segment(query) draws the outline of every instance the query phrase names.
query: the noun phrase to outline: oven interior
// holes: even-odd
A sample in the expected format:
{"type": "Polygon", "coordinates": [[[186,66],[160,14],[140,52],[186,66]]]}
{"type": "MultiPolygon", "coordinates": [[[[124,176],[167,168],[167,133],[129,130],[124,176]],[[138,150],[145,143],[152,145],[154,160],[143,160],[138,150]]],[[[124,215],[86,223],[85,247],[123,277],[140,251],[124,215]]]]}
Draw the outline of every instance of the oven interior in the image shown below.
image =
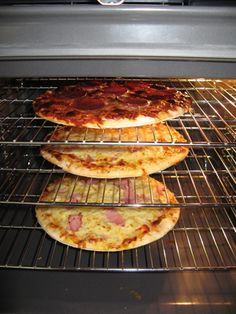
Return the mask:
{"type": "MultiPolygon", "coordinates": [[[[197,313],[235,313],[235,279],[236,257],[235,243],[236,211],[235,179],[236,169],[235,143],[236,107],[236,80],[235,1],[179,0],[125,0],[123,5],[114,7],[100,6],[96,0],[0,0],[0,197],[0,262],[1,294],[0,312],[23,313],[125,313],[197,313]],[[101,253],[76,249],[59,243],[46,235],[35,219],[35,206],[44,205],[39,199],[48,182],[68,176],[61,169],[45,161],[40,155],[40,146],[46,143],[52,145],[59,143],[47,142],[46,135],[59,127],[36,116],[31,102],[44,91],[91,78],[98,80],[106,79],[153,80],[187,93],[193,99],[193,112],[167,122],[186,138],[186,143],[161,143],[157,141],[153,130],[153,142],[142,142],[137,129],[135,138],[130,142],[122,141],[122,129],[117,131],[117,138],[107,142],[106,130],[94,143],[89,140],[89,129],[77,144],[84,145],[107,145],[111,148],[117,145],[147,146],[186,145],[190,150],[186,160],[152,176],[162,182],[176,195],[182,213],[177,224],[166,236],[155,242],[136,249],[114,253],[101,253]]],[[[162,207],[163,205],[152,201],[151,190],[149,203],[141,202],[121,203],[120,199],[106,203],[106,180],[102,180],[103,197],[95,203],[89,203],[89,189],[83,201],[76,206],[125,206],[130,209],[138,207],[162,207]]],[[[131,178],[130,183],[135,188],[135,179],[131,178]]],[[[74,206],[73,202],[59,205],[74,206]]]]}
{"type": "MultiPolygon", "coordinates": [[[[217,270],[236,269],[235,237],[236,217],[235,175],[236,169],[235,148],[236,80],[171,78],[145,78],[187,93],[193,100],[193,112],[167,122],[167,124],[180,132],[188,141],[183,144],[190,148],[189,154],[184,161],[153,176],[174,192],[181,209],[181,215],[176,227],[160,240],[136,249],[112,253],[87,251],[72,248],[62,244],[47,236],[37,222],[35,216],[35,206],[44,204],[39,199],[47,184],[55,178],[64,178],[67,174],[41,157],[39,151],[40,145],[46,143],[46,135],[56,129],[57,125],[36,116],[33,111],[32,102],[39,94],[48,89],[54,89],[59,86],[73,84],[84,78],[53,78],[27,78],[2,80],[0,95],[1,123],[0,201],[1,205],[0,216],[0,268],[47,270],[59,270],[117,272],[162,272],[190,270],[217,270]]],[[[117,140],[107,141],[103,140],[105,130],[95,142],[89,141],[89,134],[87,130],[82,140],[75,143],[82,145],[111,145],[111,150],[114,145],[168,145],[157,141],[153,131],[153,141],[146,143],[139,139],[138,129],[132,142],[122,142],[122,129],[117,129],[117,140]]],[[[130,208],[138,206],[150,206],[159,207],[164,206],[151,200],[148,204],[144,202],[123,204],[120,200],[106,202],[106,178],[101,186],[104,196],[95,203],[89,202],[89,188],[85,198],[76,206],[126,206],[130,208]]],[[[135,177],[130,180],[135,189],[135,177]]],[[[172,141],[171,145],[184,145],[172,141]]],[[[60,203],[59,206],[74,204],[60,203]]],[[[59,142],[50,142],[51,146],[59,142]]]]}

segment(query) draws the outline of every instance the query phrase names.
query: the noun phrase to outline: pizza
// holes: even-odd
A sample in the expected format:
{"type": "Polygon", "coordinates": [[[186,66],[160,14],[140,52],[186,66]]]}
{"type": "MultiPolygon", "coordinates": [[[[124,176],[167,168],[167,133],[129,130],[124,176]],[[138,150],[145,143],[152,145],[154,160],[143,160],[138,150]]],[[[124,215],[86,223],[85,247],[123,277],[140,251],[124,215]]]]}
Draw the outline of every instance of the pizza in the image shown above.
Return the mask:
{"type": "MultiPolygon", "coordinates": [[[[74,141],[82,141],[86,132],[84,128],[72,127],[62,127],[57,129],[47,137],[52,143],[55,141],[66,141],[71,143],[65,145],[55,144],[45,145],[41,147],[41,155],[50,162],[60,167],[65,171],[77,175],[98,178],[113,178],[136,177],[153,173],[163,170],[180,162],[187,156],[189,149],[183,146],[150,146],[136,146],[132,145],[123,146],[117,145],[111,146],[70,144],[74,141]]],[[[98,129],[91,129],[86,135],[86,141],[96,141],[102,138],[103,142],[112,141],[117,141],[121,138],[123,142],[137,141],[137,135],[140,142],[152,142],[154,141],[163,143],[164,142],[185,142],[184,137],[173,128],[161,123],[151,126],[144,126],[137,128],[123,128],[119,135],[116,129],[110,129],[106,133],[98,129]]]]}
{"type": "Polygon", "coordinates": [[[161,182],[149,177],[141,177],[137,179],[104,180],[80,178],[75,176],[67,175],[50,183],[42,194],[40,201],[46,203],[55,202],[44,206],[36,206],[36,215],[38,222],[50,237],[64,244],[77,248],[96,251],[108,251],[112,252],[136,248],[158,240],[174,227],[180,215],[180,209],[176,207],[177,201],[173,193],[168,190],[161,182]],[[138,202],[148,205],[137,207],[114,206],[115,202],[126,203],[134,203],[138,202]],[[93,206],[88,204],[99,201],[103,204],[113,202],[110,206],[103,207],[93,206]],[[147,204],[159,203],[163,207],[151,207],[147,204]],[[75,206],[84,202],[89,206],[75,206]],[[170,207],[164,207],[167,203],[173,205],[170,207]],[[67,206],[62,203],[66,202],[67,206]]]}
{"type": "Polygon", "coordinates": [[[60,124],[74,126],[93,128],[120,128],[147,125],[174,118],[175,118],[191,110],[191,98],[185,94],[173,88],[170,88],[151,81],[129,80],[86,80],[78,82],[76,85],[65,86],[52,90],[48,90],[37,97],[33,103],[34,109],[37,115],[47,120],[60,124]]]}

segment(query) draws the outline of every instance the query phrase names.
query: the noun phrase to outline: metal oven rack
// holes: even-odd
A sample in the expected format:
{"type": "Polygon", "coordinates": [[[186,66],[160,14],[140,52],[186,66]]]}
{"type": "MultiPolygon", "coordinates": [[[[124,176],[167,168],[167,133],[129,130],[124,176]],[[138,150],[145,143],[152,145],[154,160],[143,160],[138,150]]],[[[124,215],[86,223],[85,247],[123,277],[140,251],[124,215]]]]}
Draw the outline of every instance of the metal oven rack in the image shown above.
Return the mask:
{"type": "MultiPolygon", "coordinates": [[[[66,84],[73,84],[77,79],[20,79],[5,82],[0,92],[1,125],[0,212],[0,267],[64,270],[123,271],[162,271],[194,269],[230,269],[236,267],[235,235],[236,217],[236,197],[235,193],[236,179],[235,139],[236,111],[236,81],[180,79],[158,79],[159,83],[187,92],[193,99],[193,112],[182,117],[168,121],[168,125],[177,129],[188,140],[184,144],[191,149],[187,158],[179,164],[154,175],[159,180],[174,192],[181,208],[181,218],[173,230],[160,240],[137,249],[116,253],[97,253],[74,249],[59,243],[48,237],[37,223],[34,213],[35,205],[46,205],[38,200],[47,184],[56,178],[62,178],[67,175],[60,169],[43,160],[39,153],[39,146],[45,143],[45,136],[59,126],[34,116],[32,100],[44,90],[66,84]]],[[[122,130],[118,130],[117,139],[109,141],[103,130],[96,142],[89,141],[89,130],[85,130],[83,138],[76,143],[83,145],[183,145],[182,143],[158,143],[153,132],[153,142],[144,143],[140,140],[137,129],[137,138],[130,142],[122,142],[122,130]]],[[[89,190],[84,200],[79,203],[62,203],[58,205],[77,206],[127,206],[131,208],[135,206],[158,207],[164,206],[150,201],[137,204],[131,201],[126,203],[105,201],[106,180],[103,180],[103,198],[94,204],[89,201],[89,190]]],[[[135,187],[135,178],[129,180],[135,187]]],[[[86,185],[90,185],[93,179],[88,179],[86,185]]],[[[46,141],[52,145],[59,143],[46,141]]]]}

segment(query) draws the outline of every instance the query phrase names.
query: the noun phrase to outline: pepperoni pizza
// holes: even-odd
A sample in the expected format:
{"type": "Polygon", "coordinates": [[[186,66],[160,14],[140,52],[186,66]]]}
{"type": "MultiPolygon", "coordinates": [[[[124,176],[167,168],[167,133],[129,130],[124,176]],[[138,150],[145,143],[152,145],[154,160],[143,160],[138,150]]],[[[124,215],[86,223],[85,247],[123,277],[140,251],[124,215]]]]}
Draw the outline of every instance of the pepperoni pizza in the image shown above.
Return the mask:
{"type": "Polygon", "coordinates": [[[129,80],[86,80],[78,82],[76,85],[64,86],[53,90],[49,90],[37,97],[33,104],[37,115],[53,122],[65,125],[93,128],[120,128],[147,125],[174,118],[190,111],[191,107],[191,98],[185,94],[173,88],[167,87],[151,81],[129,80]]]}

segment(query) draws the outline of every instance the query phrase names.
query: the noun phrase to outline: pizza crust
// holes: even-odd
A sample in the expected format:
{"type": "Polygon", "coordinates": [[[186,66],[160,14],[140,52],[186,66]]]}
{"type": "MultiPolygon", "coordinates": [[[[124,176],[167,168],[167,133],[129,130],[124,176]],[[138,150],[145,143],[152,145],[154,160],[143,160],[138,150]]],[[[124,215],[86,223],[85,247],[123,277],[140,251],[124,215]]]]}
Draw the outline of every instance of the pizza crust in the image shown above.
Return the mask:
{"type": "Polygon", "coordinates": [[[89,128],[96,129],[107,129],[114,128],[112,129],[126,128],[144,126],[162,122],[184,115],[186,111],[180,107],[176,107],[176,111],[160,112],[154,117],[143,116],[139,116],[133,119],[126,119],[122,118],[118,119],[101,119],[101,122],[94,123],[88,122],[81,124],[75,124],[74,122],[66,121],[62,118],[54,117],[49,115],[45,116],[42,112],[37,112],[37,115],[45,119],[54,123],[67,126],[76,126],[89,128]]]}
{"type": "MultiPolygon", "coordinates": [[[[76,144],[77,145],[46,145],[41,148],[41,153],[44,158],[50,162],[60,167],[65,171],[69,172],[76,175],[98,178],[116,178],[137,177],[150,174],[161,171],[178,163],[186,157],[189,151],[188,147],[180,146],[133,146],[129,147],[125,146],[106,146],[96,145],[88,146],[76,144]]],[[[137,132],[140,141],[152,142],[154,140],[162,142],[185,142],[184,137],[174,129],[163,124],[158,124],[151,127],[139,127],[138,131],[134,128],[130,128],[124,129],[120,136],[123,141],[132,141],[137,140],[137,132]]],[[[47,137],[52,141],[71,141],[82,140],[84,133],[84,129],[76,128],[72,131],[68,128],[60,128],[47,137]]],[[[102,132],[94,130],[87,135],[89,141],[95,141],[102,137],[103,141],[112,140],[117,140],[117,131],[112,128],[109,132],[101,134],[102,132]]]]}
{"type": "MultiPolygon", "coordinates": [[[[65,206],[36,206],[36,216],[40,225],[50,237],[64,244],[77,248],[96,251],[107,251],[112,252],[126,250],[136,248],[158,240],[174,227],[180,215],[180,209],[176,207],[166,208],[134,207],[130,208],[126,207],[114,207],[110,208],[100,207],[95,207],[73,206],[69,207],[65,206]],[[71,230],[70,217],[81,217],[80,225],[78,230],[71,230]],[[120,219],[118,222],[108,217],[111,214],[120,219]]],[[[49,184],[49,185],[42,195],[40,200],[45,202],[50,201],[67,201],[72,199],[79,194],[83,195],[87,189],[86,185],[88,181],[79,182],[80,179],[68,175],[61,180],[57,180],[49,184]],[[77,183],[75,187],[75,179],[77,183]]],[[[173,193],[168,190],[162,183],[152,178],[143,177],[136,180],[136,194],[142,192],[145,203],[149,203],[150,194],[149,185],[152,187],[153,202],[164,204],[177,204],[177,201],[173,193]]],[[[113,198],[112,193],[115,194],[115,199],[121,193],[131,194],[132,186],[127,179],[120,187],[117,181],[112,180],[107,182],[107,186],[108,194],[105,199],[113,198]],[[114,184],[119,189],[114,189],[114,184]]],[[[99,196],[102,192],[99,186],[102,182],[98,180],[93,183],[90,182],[90,188],[93,192],[91,198],[99,196]]]]}
{"type": "Polygon", "coordinates": [[[162,122],[171,119],[175,118],[184,114],[185,113],[184,109],[179,107],[180,108],[176,108],[176,111],[160,112],[155,116],[157,117],[140,116],[136,118],[131,120],[129,119],[119,119],[118,121],[114,119],[102,119],[102,123],[96,125],[92,123],[88,123],[84,124],[85,127],[90,128],[100,129],[113,128],[127,128],[136,126],[137,127],[142,126],[149,125],[162,122]]]}
{"type": "MultiPolygon", "coordinates": [[[[94,164],[87,166],[85,162],[77,160],[68,154],[58,153],[53,150],[54,148],[50,149],[46,148],[41,148],[41,155],[48,161],[60,167],[65,171],[70,173],[76,175],[94,178],[117,178],[138,177],[158,172],[175,165],[183,160],[188,155],[188,149],[184,147],[169,147],[143,148],[140,159],[137,159],[137,152],[133,161],[122,162],[122,155],[120,161],[120,165],[112,164],[112,162],[103,162],[101,164],[94,162],[94,164]],[[145,158],[145,151],[152,151],[152,157],[145,158]],[[159,150],[158,158],[155,156],[159,150]]],[[[89,148],[88,153],[93,153],[96,149],[99,155],[99,147],[97,148],[89,148]]],[[[123,146],[120,151],[120,156],[125,148],[123,146]]]]}

